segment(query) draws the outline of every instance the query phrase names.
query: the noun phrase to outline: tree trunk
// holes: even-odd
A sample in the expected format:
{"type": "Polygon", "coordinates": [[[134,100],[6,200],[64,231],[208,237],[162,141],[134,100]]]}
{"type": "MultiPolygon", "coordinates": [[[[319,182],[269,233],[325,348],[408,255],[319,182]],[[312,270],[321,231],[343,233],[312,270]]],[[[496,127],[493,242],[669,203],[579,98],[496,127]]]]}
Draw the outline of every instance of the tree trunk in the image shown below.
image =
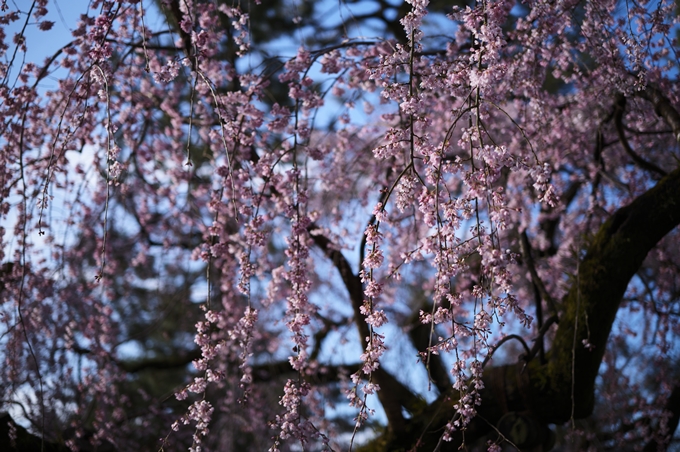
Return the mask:
{"type": "Polygon", "coordinates": [[[559,324],[545,363],[541,364],[537,359],[486,369],[483,378],[482,404],[478,409],[478,415],[463,432],[456,432],[452,442],[440,442],[445,425],[454,417],[456,394],[453,388],[406,421],[406,426],[398,430],[388,427],[385,433],[359,450],[367,451],[458,450],[462,443],[470,444],[493,430],[505,414],[512,413],[512,425],[528,429],[524,443],[516,446],[527,448],[540,447],[535,443],[547,440],[547,423],[560,423],[589,416],[593,411],[595,382],[615,317],[627,286],[649,252],[661,239],[680,223],[680,169],[676,169],[628,205],[617,210],[600,228],[586,247],[586,253],[580,262],[570,290],[562,300],[559,324]]]}

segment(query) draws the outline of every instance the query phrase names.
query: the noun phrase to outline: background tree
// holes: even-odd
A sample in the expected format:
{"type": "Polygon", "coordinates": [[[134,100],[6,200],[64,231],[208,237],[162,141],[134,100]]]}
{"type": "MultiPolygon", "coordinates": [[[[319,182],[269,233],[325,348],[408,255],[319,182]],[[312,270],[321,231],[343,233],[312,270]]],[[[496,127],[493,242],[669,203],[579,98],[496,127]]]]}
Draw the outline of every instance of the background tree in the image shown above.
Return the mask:
{"type": "Polygon", "coordinates": [[[680,418],[677,361],[680,199],[677,14],[673,2],[426,2],[255,2],[242,5],[198,0],[92,2],[72,32],[73,40],[41,63],[25,60],[32,36],[53,29],[46,0],[15,7],[2,2],[1,126],[3,211],[1,293],[3,407],[29,429],[6,422],[9,447],[96,450],[291,450],[456,450],[460,447],[540,449],[666,449],[680,418]]]}

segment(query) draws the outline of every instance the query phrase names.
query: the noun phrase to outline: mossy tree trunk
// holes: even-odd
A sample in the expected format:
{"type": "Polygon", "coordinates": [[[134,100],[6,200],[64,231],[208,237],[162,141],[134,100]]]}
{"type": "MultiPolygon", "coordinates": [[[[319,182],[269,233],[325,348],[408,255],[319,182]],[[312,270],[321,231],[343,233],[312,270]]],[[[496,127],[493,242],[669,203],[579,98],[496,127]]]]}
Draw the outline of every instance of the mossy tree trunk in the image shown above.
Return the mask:
{"type": "MultiPolygon", "coordinates": [[[[526,362],[522,360],[516,364],[487,368],[484,375],[485,387],[477,416],[464,432],[458,432],[451,443],[440,441],[445,424],[456,414],[453,408],[457,394],[452,389],[404,422],[399,429],[388,428],[384,434],[360,450],[367,451],[458,450],[463,442],[468,444],[492,431],[504,414],[510,412],[520,413],[526,418],[543,424],[564,422],[589,416],[593,411],[595,382],[614,320],[627,286],[649,252],[661,239],[680,223],[680,169],[676,169],[631,203],[617,210],[598,230],[587,247],[585,256],[581,259],[570,290],[562,300],[559,324],[544,364],[537,359],[526,362]]],[[[530,447],[538,440],[529,437],[525,446],[530,447]]]]}

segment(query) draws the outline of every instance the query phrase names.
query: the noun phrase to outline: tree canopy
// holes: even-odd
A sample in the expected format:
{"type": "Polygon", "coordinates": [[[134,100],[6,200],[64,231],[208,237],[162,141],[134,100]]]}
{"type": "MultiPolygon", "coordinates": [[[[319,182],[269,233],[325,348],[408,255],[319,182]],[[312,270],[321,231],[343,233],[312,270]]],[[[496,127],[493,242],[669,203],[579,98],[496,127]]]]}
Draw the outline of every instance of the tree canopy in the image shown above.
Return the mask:
{"type": "Polygon", "coordinates": [[[680,34],[678,5],[674,1],[620,0],[349,0],[338,2],[295,0],[91,0],[82,4],[78,22],[68,22],[74,6],[46,0],[0,3],[0,346],[0,449],[21,451],[208,450],[332,451],[561,450],[665,450],[677,446],[680,415],[680,34]],[[70,35],[65,43],[50,47],[59,30],[70,35]]]}

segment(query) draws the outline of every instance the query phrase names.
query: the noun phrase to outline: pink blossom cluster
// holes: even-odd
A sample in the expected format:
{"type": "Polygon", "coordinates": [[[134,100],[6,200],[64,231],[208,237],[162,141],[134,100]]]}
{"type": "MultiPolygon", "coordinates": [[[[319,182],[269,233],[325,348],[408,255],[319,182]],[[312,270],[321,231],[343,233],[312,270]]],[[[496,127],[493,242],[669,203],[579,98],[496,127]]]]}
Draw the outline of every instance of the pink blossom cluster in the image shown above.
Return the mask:
{"type": "MultiPolygon", "coordinates": [[[[449,390],[456,413],[441,436],[448,441],[472,422],[482,401],[483,367],[509,332],[538,343],[540,325],[559,312],[597,230],[618,210],[652,188],[677,166],[678,124],[663,115],[679,108],[676,4],[672,1],[619,3],[608,0],[510,2],[480,0],[442,13],[426,0],[408,0],[408,12],[395,21],[394,38],[340,39],[316,48],[300,25],[292,53],[263,70],[273,49],[251,37],[261,6],[190,0],[159,2],[160,18],[150,16],[146,2],[93,0],[74,28],[71,41],[41,63],[24,61],[30,46],[30,27],[44,35],[60,24],[47,21],[48,0],[34,0],[29,13],[0,2],[0,297],[2,376],[8,400],[22,406],[27,419],[53,421],[54,432],[74,427],[68,446],[77,451],[81,439],[130,451],[151,424],[177,419],[163,445],[190,444],[193,451],[217,448],[244,432],[276,449],[330,447],[336,433],[326,409],[341,394],[356,412],[354,434],[374,413],[368,395],[388,408],[391,395],[381,377],[399,357],[400,340],[419,327],[429,331],[425,346],[406,347],[429,371],[435,359],[451,365],[439,391],[449,390]],[[128,392],[128,381],[142,381],[136,363],[125,350],[129,344],[151,368],[158,356],[186,358],[172,410],[139,386],[128,392]],[[166,316],[181,326],[164,343],[154,335],[166,316]],[[127,411],[140,397],[150,408],[134,420],[127,411]],[[449,27],[442,33],[432,30],[439,19],[449,27]],[[195,425],[195,433],[184,433],[183,425],[195,425]]],[[[670,414],[662,408],[669,398],[680,325],[677,314],[680,258],[677,227],[656,245],[624,295],[620,311],[641,324],[617,320],[606,350],[583,338],[576,347],[605,355],[597,396],[634,419],[659,419],[655,432],[643,421],[614,441],[666,439],[670,414]],[[648,378],[664,390],[649,396],[638,379],[617,368],[637,346],[636,369],[659,369],[648,378]]],[[[611,429],[618,422],[611,413],[597,413],[599,425],[611,429]]],[[[425,395],[415,379],[402,383],[419,398],[425,395]]],[[[539,338],[550,348],[551,329],[539,338]]],[[[407,422],[400,410],[387,417],[407,422]]],[[[593,436],[586,428],[573,442],[593,436]]]]}

